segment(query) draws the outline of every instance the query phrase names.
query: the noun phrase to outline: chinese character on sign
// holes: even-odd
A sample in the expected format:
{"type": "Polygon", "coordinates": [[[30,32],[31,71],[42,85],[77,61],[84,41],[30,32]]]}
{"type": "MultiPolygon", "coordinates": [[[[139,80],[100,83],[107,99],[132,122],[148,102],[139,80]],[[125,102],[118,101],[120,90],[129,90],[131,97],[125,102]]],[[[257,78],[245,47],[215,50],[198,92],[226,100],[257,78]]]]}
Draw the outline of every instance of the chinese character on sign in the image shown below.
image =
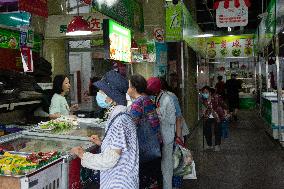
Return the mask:
{"type": "Polygon", "coordinates": [[[221,43],[221,48],[227,48],[227,41],[226,40],[222,40],[221,43]]]}
{"type": "Polygon", "coordinates": [[[252,39],[246,39],[245,47],[247,48],[252,47],[252,39]]]}
{"type": "Polygon", "coordinates": [[[94,31],[100,31],[101,29],[101,24],[99,19],[97,18],[92,18],[90,24],[91,30],[94,31]]]}
{"type": "Polygon", "coordinates": [[[240,48],[241,47],[239,39],[237,39],[234,43],[233,41],[233,46],[232,47],[240,48]]]}
{"type": "Polygon", "coordinates": [[[60,33],[66,33],[67,31],[67,25],[60,25],[60,33]]]}
{"type": "Polygon", "coordinates": [[[179,18],[178,20],[179,16],[178,18],[179,14],[176,10],[171,17],[171,21],[170,28],[178,28],[180,26],[179,23],[179,18]]]}
{"type": "Polygon", "coordinates": [[[210,44],[210,48],[215,48],[215,42],[213,40],[210,44]]]}

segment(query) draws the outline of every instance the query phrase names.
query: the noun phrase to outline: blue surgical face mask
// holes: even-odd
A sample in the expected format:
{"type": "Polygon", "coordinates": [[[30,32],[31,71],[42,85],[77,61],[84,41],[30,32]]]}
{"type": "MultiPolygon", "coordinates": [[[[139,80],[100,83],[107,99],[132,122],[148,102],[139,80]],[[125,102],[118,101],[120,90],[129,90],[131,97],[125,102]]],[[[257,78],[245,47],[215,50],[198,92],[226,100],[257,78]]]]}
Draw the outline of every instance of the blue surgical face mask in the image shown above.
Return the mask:
{"type": "Polygon", "coordinates": [[[106,102],[107,95],[103,94],[99,92],[97,92],[96,99],[98,106],[102,108],[108,108],[112,105],[106,102]]]}
{"type": "Polygon", "coordinates": [[[202,93],[202,97],[205,99],[208,99],[209,97],[209,93],[202,93]]]}

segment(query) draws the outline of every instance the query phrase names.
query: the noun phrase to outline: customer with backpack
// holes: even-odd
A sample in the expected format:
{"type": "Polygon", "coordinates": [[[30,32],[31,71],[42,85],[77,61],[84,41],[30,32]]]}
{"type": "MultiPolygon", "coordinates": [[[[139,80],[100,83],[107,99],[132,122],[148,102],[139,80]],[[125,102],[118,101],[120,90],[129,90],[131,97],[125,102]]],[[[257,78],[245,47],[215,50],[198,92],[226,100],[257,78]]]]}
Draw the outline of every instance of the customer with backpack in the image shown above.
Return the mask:
{"type": "Polygon", "coordinates": [[[175,138],[181,138],[181,132],[181,128],[176,128],[176,121],[175,108],[173,100],[171,96],[167,92],[162,90],[161,86],[161,82],[159,78],[156,77],[152,77],[147,80],[147,89],[151,94],[156,96],[155,103],[157,107],[157,111],[160,121],[162,140],[163,138],[162,157],[162,162],[161,162],[163,178],[163,189],[172,189],[173,167],[174,169],[173,160],[173,149],[175,138]],[[180,132],[175,132],[179,130],[180,132]]]}
{"type": "MultiPolygon", "coordinates": [[[[137,74],[138,75],[132,75],[129,80],[129,87],[127,92],[129,96],[133,99],[132,105],[130,106],[129,113],[133,118],[138,128],[137,132],[139,144],[140,154],[139,177],[140,183],[138,187],[142,189],[151,188],[161,188],[162,183],[161,164],[161,159],[160,144],[161,140],[160,133],[160,124],[158,116],[156,111],[156,107],[153,101],[146,95],[147,83],[146,79],[142,76],[137,74]],[[155,140],[159,142],[158,151],[160,153],[154,152],[158,149],[153,149],[153,156],[148,159],[143,159],[145,153],[143,147],[146,143],[155,140]],[[154,135],[146,136],[140,136],[145,134],[140,132],[141,127],[149,127],[150,129],[149,131],[154,133],[154,135]],[[146,137],[146,141],[144,141],[144,137],[146,137]]],[[[149,150],[151,150],[151,146],[148,146],[149,150]]]]}

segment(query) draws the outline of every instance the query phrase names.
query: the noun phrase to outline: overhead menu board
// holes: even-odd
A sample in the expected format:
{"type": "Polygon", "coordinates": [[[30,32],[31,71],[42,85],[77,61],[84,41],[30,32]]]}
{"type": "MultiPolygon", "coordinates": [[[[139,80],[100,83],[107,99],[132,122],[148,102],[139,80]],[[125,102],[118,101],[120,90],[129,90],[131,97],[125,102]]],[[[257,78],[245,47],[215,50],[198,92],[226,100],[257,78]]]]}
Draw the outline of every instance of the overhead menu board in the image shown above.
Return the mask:
{"type": "Polygon", "coordinates": [[[242,58],[253,57],[253,35],[243,35],[239,36],[233,36],[215,37],[207,38],[207,54],[209,59],[224,58],[242,58]]]}

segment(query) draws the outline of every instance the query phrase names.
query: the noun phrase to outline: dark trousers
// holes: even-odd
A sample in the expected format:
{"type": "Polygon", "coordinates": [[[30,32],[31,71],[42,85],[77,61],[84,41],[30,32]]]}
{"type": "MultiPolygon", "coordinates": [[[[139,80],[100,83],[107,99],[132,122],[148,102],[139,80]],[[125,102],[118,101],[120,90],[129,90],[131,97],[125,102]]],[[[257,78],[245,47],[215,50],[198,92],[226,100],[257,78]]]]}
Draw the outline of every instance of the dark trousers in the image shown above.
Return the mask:
{"type": "Polygon", "coordinates": [[[213,118],[208,118],[210,119],[206,119],[203,127],[203,133],[206,139],[207,144],[208,146],[212,146],[212,129],[214,129],[215,139],[215,145],[220,145],[221,143],[221,132],[222,134],[221,125],[213,118]]]}

